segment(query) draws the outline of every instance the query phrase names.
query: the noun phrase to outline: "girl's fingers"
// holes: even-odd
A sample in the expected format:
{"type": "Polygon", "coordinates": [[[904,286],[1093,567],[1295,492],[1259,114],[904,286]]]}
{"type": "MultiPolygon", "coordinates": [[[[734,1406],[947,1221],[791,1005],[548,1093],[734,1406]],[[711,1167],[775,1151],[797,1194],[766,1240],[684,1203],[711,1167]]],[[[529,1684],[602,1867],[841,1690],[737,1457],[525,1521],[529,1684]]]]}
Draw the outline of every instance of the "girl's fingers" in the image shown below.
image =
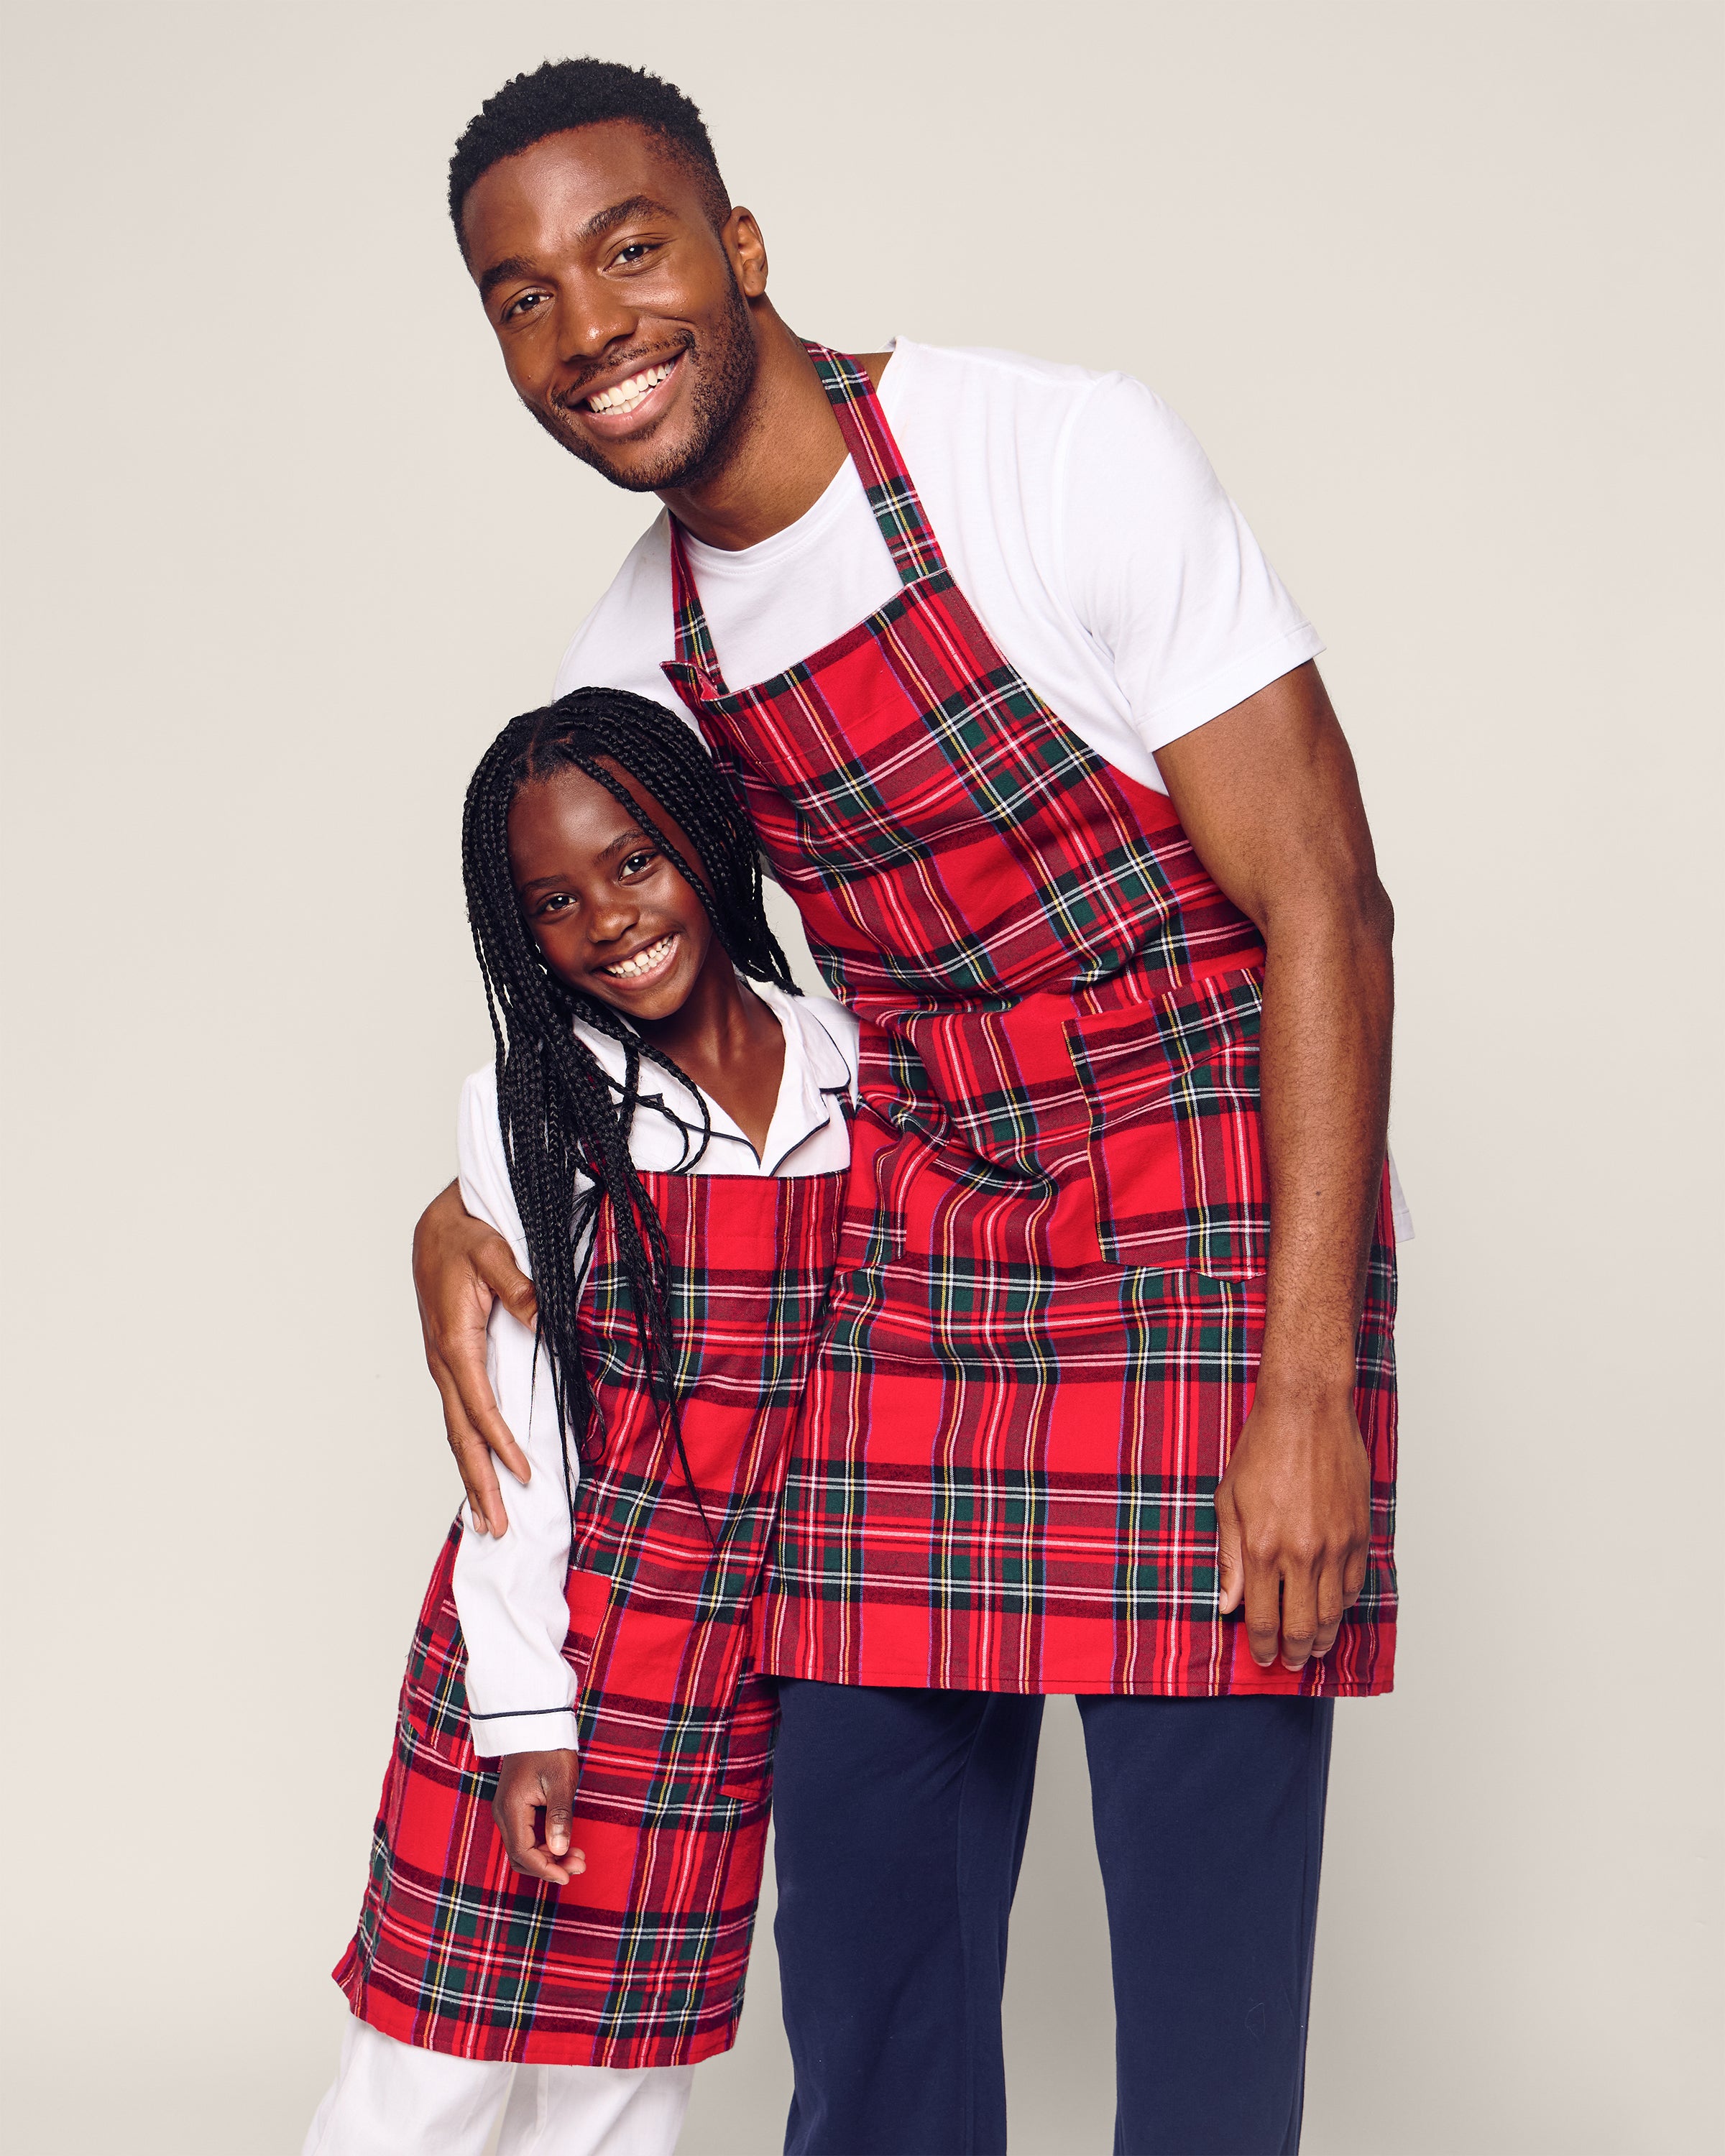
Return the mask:
{"type": "Polygon", "coordinates": [[[500,1774],[491,1807],[511,1864],[524,1875],[557,1886],[566,1886],[586,1868],[584,1852],[570,1846],[572,1798],[576,1783],[576,1758],[572,1751],[551,1754],[514,1755],[515,1764],[506,1760],[500,1774]],[[544,1833],[537,1830],[542,1815],[544,1833]]]}
{"type": "Polygon", "coordinates": [[[584,1856],[571,1848],[572,1801],[576,1781],[574,1753],[566,1752],[557,1754],[554,1761],[542,1772],[541,1779],[545,1800],[546,1844],[552,1856],[567,1859],[579,1868],[584,1868],[584,1856]]]}

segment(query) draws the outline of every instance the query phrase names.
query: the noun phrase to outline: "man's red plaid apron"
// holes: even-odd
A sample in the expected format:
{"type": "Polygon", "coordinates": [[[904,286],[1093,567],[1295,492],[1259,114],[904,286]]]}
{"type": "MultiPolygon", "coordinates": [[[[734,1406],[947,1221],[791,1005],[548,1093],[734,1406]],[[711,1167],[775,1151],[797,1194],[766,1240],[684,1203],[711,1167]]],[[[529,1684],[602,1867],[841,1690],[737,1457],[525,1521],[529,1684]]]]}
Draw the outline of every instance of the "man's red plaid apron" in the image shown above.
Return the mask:
{"type": "Polygon", "coordinates": [[[434,1572],[410,1654],[358,1930],[336,1974],[357,2016],[401,2041],[472,2058],[635,2066],[697,2061],[730,2046],[739,2016],[768,1829],[777,1708],[774,1686],[756,1672],[762,1573],[778,1507],[789,1432],[827,1301],[846,1179],[842,1172],[793,1179],[643,1175],[670,1240],[683,1434],[694,1479],[720,1546],[716,1556],[646,1393],[609,1211],[602,1219],[586,1303],[593,1348],[588,1373],[606,1421],[603,1459],[578,1487],[566,1654],[575,1670],[580,1775],[572,1835],[588,1867],[562,1890],[515,1872],[490,1812],[496,1769],[475,1757],[468,1730],[464,1647],[450,1585],[459,1521],[434,1572]]]}
{"type": "Polygon", "coordinates": [[[1250,1404],[1262,1336],[1269,1222],[1257,1065],[1262,952],[1255,931],[1203,869],[1166,798],[1100,760],[1006,664],[952,578],[865,372],[847,357],[809,347],[902,579],[898,594],[865,622],[773,680],[732,694],[725,686],[680,531],[671,526],[677,657],[665,670],[737,784],[832,988],[862,1019],[861,1102],[831,1318],[789,1466],[762,1666],[782,1675],[873,1685],[1188,1695],[1239,1691],[1377,1692],[1390,1686],[1394,1640],[1394,1259],[1386,1174],[1358,1348],[1358,1410],[1373,1466],[1372,1536],[1366,1586],[1330,1655],[1298,1676],[1252,1662],[1240,1620],[1218,1616],[1214,1492],[1250,1404]]]}

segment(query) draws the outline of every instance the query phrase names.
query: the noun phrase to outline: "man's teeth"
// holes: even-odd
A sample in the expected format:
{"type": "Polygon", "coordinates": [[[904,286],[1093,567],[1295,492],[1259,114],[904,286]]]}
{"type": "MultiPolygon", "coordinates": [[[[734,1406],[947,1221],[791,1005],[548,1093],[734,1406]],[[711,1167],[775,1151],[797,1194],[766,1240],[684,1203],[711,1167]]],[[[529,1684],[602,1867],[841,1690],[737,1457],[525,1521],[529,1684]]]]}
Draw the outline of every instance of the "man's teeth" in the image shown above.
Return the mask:
{"type": "Polygon", "coordinates": [[[585,400],[588,409],[597,414],[627,413],[639,406],[656,386],[667,378],[675,362],[661,363],[585,400]]]}
{"type": "Polygon", "coordinates": [[[653,969],[664,957],[670,948],[674,937],[669,934],[654,944],[628,959],[603,969],[612,976],[624,978],[639,975],[653,969]]]}

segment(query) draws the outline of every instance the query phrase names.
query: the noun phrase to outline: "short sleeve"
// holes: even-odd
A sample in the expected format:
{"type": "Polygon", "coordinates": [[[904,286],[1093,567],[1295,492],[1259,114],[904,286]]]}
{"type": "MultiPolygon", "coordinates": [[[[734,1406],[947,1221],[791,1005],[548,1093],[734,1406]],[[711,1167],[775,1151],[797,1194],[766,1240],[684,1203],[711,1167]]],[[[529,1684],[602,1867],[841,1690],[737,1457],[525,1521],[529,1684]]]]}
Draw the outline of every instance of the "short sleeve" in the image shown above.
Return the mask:
{"type": "Polygon", "coordinates": [[[1108,654],[1137,733],[1152,752],[1223,712],[1322,651],[1322,644],[1273,570],[1189,429],[1142,383],[1117,374],[1101,378],[1069,425],[1056,481],[1057,551],[1068,602],[1087,632],[1108,654]]]}

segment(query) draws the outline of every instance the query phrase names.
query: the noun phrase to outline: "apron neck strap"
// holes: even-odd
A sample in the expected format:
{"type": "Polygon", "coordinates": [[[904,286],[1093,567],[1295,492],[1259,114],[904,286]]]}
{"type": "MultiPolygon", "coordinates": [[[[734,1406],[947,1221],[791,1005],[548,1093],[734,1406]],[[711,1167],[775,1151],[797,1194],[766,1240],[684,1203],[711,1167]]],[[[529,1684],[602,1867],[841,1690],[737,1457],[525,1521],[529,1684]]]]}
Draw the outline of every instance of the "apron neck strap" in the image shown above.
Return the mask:
{"type": "Polygon", "coordinates": [[[685,550],[682,528],[674,516],[669,517],[673,606],[675,661],[665,670],[680,690],[685,685],[679,677],[685,675],[691,686],[697,680],[711,692],[722,693],[724,688],[715,647],[685,550]]]}
{"type": "Polygon", "coordinates": [[[946,572],[944,559],[868,374],[853,358],[807,340],[804,343],[832,407],[850,454],[862,479],[870,506],[905,586],[915,585],[946,572]]]}
{"type": "MultiPolygon", "coordinates": [[[[906,588],[946,574],[946,563],[868,374],[853,358],[807,340],[805,345],[830,403],[850,455],[864,483],[866,498],[906,588]]],[[[724,693],[715,648],[684,543],[683,531],[674,516],[670,519],[675,657],[665,670],[680,691],[701,687],[709,693],[724,693]]]]}

